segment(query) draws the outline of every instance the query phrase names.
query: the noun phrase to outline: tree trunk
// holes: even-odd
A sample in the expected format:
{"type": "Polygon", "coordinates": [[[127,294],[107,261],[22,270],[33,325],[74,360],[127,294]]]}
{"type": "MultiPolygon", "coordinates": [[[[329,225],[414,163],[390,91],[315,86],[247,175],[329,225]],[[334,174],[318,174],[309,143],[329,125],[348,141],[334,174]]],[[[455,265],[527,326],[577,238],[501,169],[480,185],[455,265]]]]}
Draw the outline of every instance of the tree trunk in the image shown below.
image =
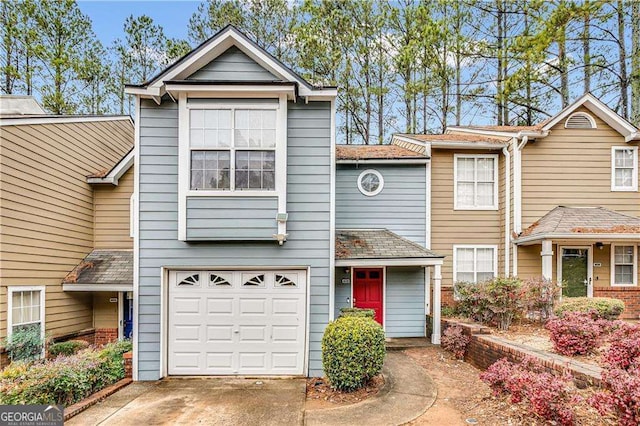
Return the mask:
{"type": "Polygon", "coordinates": [[[561,98],[561,102],[562,108],[568,107],[569,102],[569,85],[568,70],[566,50],[566,26],[564,25],[560,29],[560,33],[558,39],[558,55],[560,74],[561,88],[560,86],[561,98]]]}
{"type": "Polygon", "coordinates": [[[504,42],[503,25],[503,17],[504,13],[502,0],[496,0],[497,10],[496,9],[497,16],[497,43],[496,47],[497,65],[496,93],[497,115],[497,125],[504,125],[504,119],[503,88],[503,82],[504,78],[503,73],[503,46],[504,42]]]}
{"type": "MultiPolygon", "coordinates": [[[[590,92],[591,88],[591,68],[590,61],[591,63],[590,54],[590,21],[592,17],[590,12],[585,12],[583,22],[582,43],[583,51],[584,73],[584,93],[590,92]]],[[[590,0],[585,0],[585,5],[588,9],[590,0]]]]}
{"type": "Polygon", "coordinates": [[[629,117],[628,111],[629,107],[628,96],[628,91],[629,83],[627,73],[627,66],[626,61],[627,61],[625,37],[624,0],[618,0],[617,3],[618,38],[619,42],[619,57],[620,93],[620,115],[625,118],[629,117]]]}
{"type": "Polygon", "coordinates": [[[630,80],[631,88],[631,120],[636,126],[640,126],[640,1],[631,1],[631,8],[632,40],[631,78],[630,80]]]}

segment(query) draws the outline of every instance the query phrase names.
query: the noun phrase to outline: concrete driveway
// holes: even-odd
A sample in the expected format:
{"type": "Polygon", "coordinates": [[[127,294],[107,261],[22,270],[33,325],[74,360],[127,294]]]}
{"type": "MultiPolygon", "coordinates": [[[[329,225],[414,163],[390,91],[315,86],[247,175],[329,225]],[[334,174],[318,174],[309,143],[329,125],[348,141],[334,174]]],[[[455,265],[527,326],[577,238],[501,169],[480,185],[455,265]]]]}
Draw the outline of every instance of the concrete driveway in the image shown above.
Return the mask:
{"type": "Polygon", "coordinates": [[[69,420],[65,425],[94,425],[98,424],[119,425],[174,424],[193,425],[197,424],[218,425],[301,425],[303,421],[305,398],[305,379],[257,379],[215,378],[190,378],[188,379],[168,379],[157,382],[135,382],[98,404],[69,420]]]}

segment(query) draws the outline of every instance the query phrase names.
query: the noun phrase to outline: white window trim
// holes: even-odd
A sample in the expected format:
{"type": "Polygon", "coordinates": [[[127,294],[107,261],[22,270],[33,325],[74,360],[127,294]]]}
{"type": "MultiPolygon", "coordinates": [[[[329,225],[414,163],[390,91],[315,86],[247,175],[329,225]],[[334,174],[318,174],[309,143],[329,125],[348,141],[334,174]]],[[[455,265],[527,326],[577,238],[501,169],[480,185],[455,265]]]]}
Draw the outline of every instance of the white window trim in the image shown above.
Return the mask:
{"type": "Polygon", "coordinates": [[[457,249],[474,249],[474,281],[478,282],[477,281],[477,249],[493,249],[494,256],[493,257],[493,273],[494,278],[498,276],[498,245],[489,245],[467,244],[462,244],[458,245],[453,245],[453,284],[458,283],[457,276],[457,249]]]}
{"type": "Polygon", "coordinates": [[[618,192],[638,192],[638,146],[613,146],[611,149],[611,191],[618,192]],[[629,150],[630,148],[633,152],[633,163],[632,182],[632,186],[628,187],[619,187],[615,185],[615,173],[616,169],[615,164],[615,154],[617,150],[629,150]]]}
{"type": "MultiPolygon", "coordinates": [[[[186,232],[187,197],[278,197],[278,213],[286,213],[287,199],[287,129],[288,101],[286,93],[279,93],[278,102],[273,104],[259,104],[227,103],[223,104],[215,103],[199,103],[192,108],[214,108],[263,109],[272,108],[276,109],[275,191],[218,191],[204,190],[192,191],[190,185],[190,163],[191,153],[190,145],[189,104],[188,106],[189,92],[180,92],[178,100],[178,125],[179,129],[178,140],[179,144],[178,159],[178,240],[187,241],[186,232]]],[[[278,222],[278,234],[286,235],[286,222],[278,222]]],[[[256,95],[256,98],[265,96],[256,95]]]]}
{"type": "Polygon", "coordinates": [[[470,210],[487,211],[498,210],[498,185],[499,187],[498,180],[499,175],[498,171],[499,167],[499,156],[496,154],[454,154],[454,171],[453,169],[454,177],[454,210],[470,210]],[[493,206],[470,207],[458,205],[457,189],[458,185],[457,172],[457,163],[460,158],[486,159],[491,158],[494,160],[494,202],[493,206]]]}
{"type": "Polygon", "coordinates": [[[382,175],[378,170],[372,169],[367,169],[360,173],[357,179],[357,185],[360,192],[364,195],[368,197],[372,197],[377,195],[383,190],[384,184],[384,179],[382,175]],[[362,180],[365,175],[370,173],[376,175],[378,178],[380,183],[377,189],[373,191],[366,191],[362,186],[362,180]]]}
{"type": "MultiPolygon", "coordinates": [[[[593,117],[589,114],[585,112],[580,111],[570,114],[565,121],[564,128],[567,128],[567,124],[572,117],[577,116],[583,116],[583,117],[587,118],[591,125],[591,129],[597,129],[597,125],[593,117]]],[[[571,129],[573,128],[568,128],[571,129]]]]}
{"type": "Polygon", "coordinates": [[[13,300],[13,293],[28,291],[40,291],[40,312],[41,332],[41,336],[44,337],[45,335],[45,286],[9,286],[7,289],[8,304],[7,302],[7,338],[13,334],[13,320],[12,316],[13,300]]]}
{"type": "Polygon", "coordinates": [[[611,244],[610,252],[610,287],[636,287],[638,284],[638,246],[635,244],[611,244]],[[633,283],[615,284],[615,246],[633,246],[633,283]]]}

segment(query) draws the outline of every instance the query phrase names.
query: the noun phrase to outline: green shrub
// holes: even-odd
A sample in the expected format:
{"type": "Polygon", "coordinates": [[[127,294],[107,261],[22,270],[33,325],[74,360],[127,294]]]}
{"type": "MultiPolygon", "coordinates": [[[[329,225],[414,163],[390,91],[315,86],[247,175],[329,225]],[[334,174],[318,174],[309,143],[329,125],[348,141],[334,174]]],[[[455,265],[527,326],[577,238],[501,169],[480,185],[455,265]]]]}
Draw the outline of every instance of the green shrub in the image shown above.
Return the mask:
{"type": "Polygon", "coordinates": [[[618,318],[624,310],[625,306],[623,301],[614,298],[596,297],[591,298],[585,297],[576,297],[572,298],[566,298],[556,307],[554,311],[557,316],[561,317],[567,312],[591,312],[601,319],[614,320],[618,318]]]}
{"type": "Polygon", "coordinates": [[[381,326],[371,318],[346,316],[330,323],[325,330],[322,342],[322,358],[324,370],[332,386],[338,390],[351,391],[361,388],[371,379],[381,371],[385,356],[385,335],[381,326]]]}
{"type": "Polygon", "coordinates": [[[60,355],[72,355],[83,349],[85,349],[89,346],[86,341],[78,340],[70,340],[63,342],[55,343],[49,346],[48,351],[50,357],[54,358],[60,355]]]}
{"type": "Polygon", "coordinates": [[[481,323],[492,323],[502,330],[507,330],[516,316],[522,311],[524,303],[521,291],[522,283],[518,278],[498,278],[482,283],[455,283],[455,290],[458,300],[457,310],[464,316],[481,323]]]}
{"type": "Polygon", "coordinates": [[[83,399],[103,388],[116,382],[124,377],[124,363],[122,354],[131,350],[131,343],[124,341],[105,345],[101,350],[89,348],[70,356],[61,355],[53,360],[44,360],[31,363],[17,362],[11,364],[0,372],[0,404],[6,405],[21,404],[55,404],[70,405],[83,399]]]}
{"type": "Polygon", "coordinates": [[[4,339],[3,343],[9,355],[10,361],[29,361],[41,358],[46,339],[42,335],[41,329],[39,324],[32,324],[20,327],[13,331],[12,335],[4,339]]]}
{"type": "Polygon", "coordinates": [[[375,317],[375,310],[371,309],[353,308],[341,308],[340,313],[340,317],[362,317],[374,319],[375,317]]]}
{"type": "Polygon", "coordinates": [[[454,307],[446,306],[442,306],[441,309],[441,316],[444,317],[454,317],[456,314],[456,310],[454,307]]]}

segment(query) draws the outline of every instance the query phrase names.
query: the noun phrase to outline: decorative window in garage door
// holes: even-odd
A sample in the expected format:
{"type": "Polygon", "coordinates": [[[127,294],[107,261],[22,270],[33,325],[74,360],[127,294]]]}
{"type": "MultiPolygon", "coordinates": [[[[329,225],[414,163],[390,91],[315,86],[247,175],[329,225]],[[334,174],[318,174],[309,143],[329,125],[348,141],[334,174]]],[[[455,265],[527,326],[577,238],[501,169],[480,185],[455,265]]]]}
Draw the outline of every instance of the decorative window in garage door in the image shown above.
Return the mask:
{"type": "Polygon", "coordinates": [[[200,287],[199,279],[200,275],[199,273],[187,273],[179,275],[176,286],[179,287],[200,287]]]}
{"type": "Polygon", "coordinates": [[[232,278],[232,274],[216,273],[211,273],[210,276],[209,288],[220,287],[231,287],[232,278]]]}
{"type": "Polygon", "coordinates": [[[283,274],[275,274],[275,287],[297,287],[297,285],[293,278],[283,274]]]}
{"type": "Polygon", "coordinates": [[[242,280],[245,282],[241,285],[244,287],[265,287],[265,274],[260,274],[256,275],[252,274],[242,274],[242,280]]]}

